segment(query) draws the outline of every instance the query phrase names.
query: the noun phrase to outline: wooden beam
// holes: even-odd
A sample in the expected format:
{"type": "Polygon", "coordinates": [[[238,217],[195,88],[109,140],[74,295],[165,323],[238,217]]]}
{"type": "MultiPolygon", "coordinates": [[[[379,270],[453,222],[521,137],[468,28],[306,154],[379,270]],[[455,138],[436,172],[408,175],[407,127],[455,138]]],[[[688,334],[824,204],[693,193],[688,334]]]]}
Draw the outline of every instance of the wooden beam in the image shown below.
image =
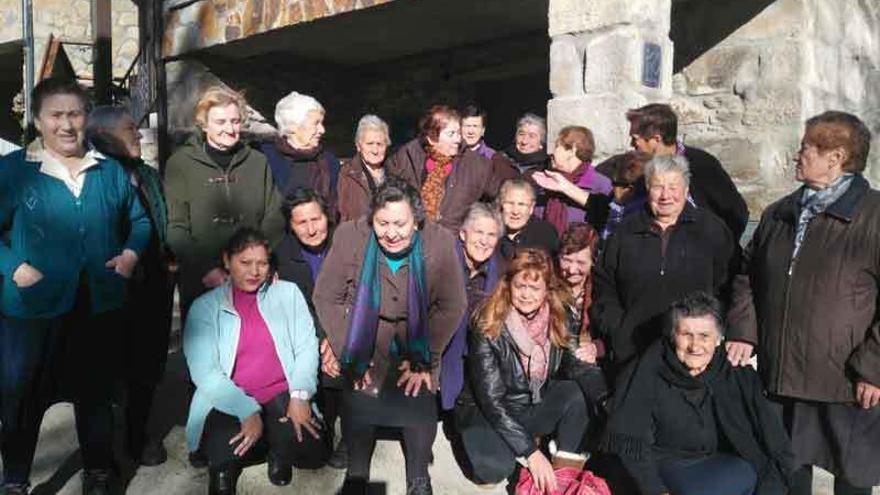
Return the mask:
{"type": "Polygon", "coordinates": [[[112,98],[112,23],[111,0],[91,0],[91,23],[93,47],[93,70],[95,99],[98,104],[112,104],[112,98]]]}

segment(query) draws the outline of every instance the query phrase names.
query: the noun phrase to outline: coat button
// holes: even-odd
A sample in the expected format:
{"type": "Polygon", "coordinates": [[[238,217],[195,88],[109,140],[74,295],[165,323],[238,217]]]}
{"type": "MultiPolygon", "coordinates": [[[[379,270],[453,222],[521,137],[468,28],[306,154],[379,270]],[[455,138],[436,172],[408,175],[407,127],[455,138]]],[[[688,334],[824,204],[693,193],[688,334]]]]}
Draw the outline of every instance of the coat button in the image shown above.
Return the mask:
{"type": "Polygon", "coordinates": [[[399,298],[396,296],[392,296],[392,301],[397,302],[399,298]]]}

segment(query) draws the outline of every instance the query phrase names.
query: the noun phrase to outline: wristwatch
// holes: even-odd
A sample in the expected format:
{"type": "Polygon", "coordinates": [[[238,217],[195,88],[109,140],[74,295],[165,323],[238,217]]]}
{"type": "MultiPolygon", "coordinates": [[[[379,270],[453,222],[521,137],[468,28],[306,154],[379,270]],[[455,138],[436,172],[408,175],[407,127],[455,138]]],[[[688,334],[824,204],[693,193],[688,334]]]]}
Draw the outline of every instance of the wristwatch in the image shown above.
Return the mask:
{"type": "Polygon", "coordinates": [[[302,390],[295,390],[290,392],[290,397],[296,399],[307,401],[310,399],[311,395],[309,392],[302,390]]]}

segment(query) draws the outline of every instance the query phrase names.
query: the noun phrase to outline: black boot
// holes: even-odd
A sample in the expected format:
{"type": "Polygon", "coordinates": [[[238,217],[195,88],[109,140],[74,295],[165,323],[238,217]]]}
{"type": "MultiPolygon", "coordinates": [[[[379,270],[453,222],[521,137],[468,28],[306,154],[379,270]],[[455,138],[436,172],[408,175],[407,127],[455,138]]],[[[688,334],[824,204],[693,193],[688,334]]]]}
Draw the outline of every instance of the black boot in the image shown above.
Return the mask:
{"type": "Polygon", "coordinates": [[[241,472],[240,466],[235,465],[229,465],[221,467],[209,469],[209,495],[235,495],[238,478],[241,472]]]}
{"type": "Polygon", "coordinates": [[[343,485],[337,495],[369,495],[369,485],[368,480],[356,478],[346,478],[343,485]]]}
{"type": "Polygon", "coordinates": [[[433,495],[430,477],[420,477],[407,482],[407,486],[406,495],[433,495]]]}
{"type": "Polygon", "coordinates": [[[208,466],[208,460],[206,455],[200,450],[196,450],[189,453],[188,458],[189,463],[193,468],[200,469],[204,468],[208,466]]]}
{"type": "Polygon", "coordinates": [[[4,485],[2,493],[4,495],[28,495],[28,483],[20,484],[10,483],[4,485]]]}
{"type": "Polygon", "coordinates": [[[82,491],[83,495],[111,495],[111,488],[112,474],[110,469],[90,469],[84,471],[82,477],[82,491]]]}
{"type": "Polygon", "coordinates": [[[161,441],[155,441],[153,442],[148,442],[140,454],[139,463],[142,466],[146,466],[150,467],[162,465],[168,458],[167,452],[161,441]]]}
{"type": "Polygon", "coordinates": [[[291,463],[274,454],[270,451],[267,457],[267,464],[268,478],[273,485],[280,486],[285,486],[291,483],[292,477],[292,467],[291,463]]]}
{"type": "Polygon", "coordinates": [[[340,441],[336,448],[328,459],[327,464],[331,467],[337,469],[346,469],[348,466],[348,454],[345,442],[340,441]]]}

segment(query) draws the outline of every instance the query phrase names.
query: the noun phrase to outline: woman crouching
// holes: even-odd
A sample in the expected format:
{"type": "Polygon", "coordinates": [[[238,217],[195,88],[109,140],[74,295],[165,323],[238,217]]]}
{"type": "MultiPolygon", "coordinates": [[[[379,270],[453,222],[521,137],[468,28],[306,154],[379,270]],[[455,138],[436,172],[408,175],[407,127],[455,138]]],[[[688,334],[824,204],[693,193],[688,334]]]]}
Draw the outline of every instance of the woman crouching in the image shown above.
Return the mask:
{"type": "Polygon", "coordinates": [[[583,464],[582,444],[589,424],[584,394],[574,380],[590,372],[592,367],[574,355],[576,330],[567,310],[567,292],[555,273],[552,259],[540,249],[521,249],[513,258],[504,277],[476,315],[471,331],[467,364],[473,398],[470,407],[465,400],[456,411],[456,422],[476,482],[497,483],[509,477],[518,461],[526,466],[539,490],[548,491],[556,489],[555,469],[566,467],[582,468],[583,464]],[[535,437],[555,440],[557,451],[551,463],[536,443],[535,437]]]}
{"type": "Polygon", "coordinates": [[[197,298],[188,314],[184,336],[184,351],[191,376],[196,388],[191,404],[187,426],[187,439],[190,452],[200,449],[207,455],[210,471],[209,494],[234,494],[243,463],[253,460],[268,451],[268,477],[273,484],[280,486],[290,484],[293,465],[303,468],[318,468],[324,463],[329,452],[323,437],[322,426],[313,413],[310,401],[316,390],[319,361],[318,344],[313,322],[307,303],[295,283],[271,280],[269,243],[266,237],[254,229],[242,228],[233,235],[223,253],[223,263],[230,276],[228,282],[197,298]]]}

